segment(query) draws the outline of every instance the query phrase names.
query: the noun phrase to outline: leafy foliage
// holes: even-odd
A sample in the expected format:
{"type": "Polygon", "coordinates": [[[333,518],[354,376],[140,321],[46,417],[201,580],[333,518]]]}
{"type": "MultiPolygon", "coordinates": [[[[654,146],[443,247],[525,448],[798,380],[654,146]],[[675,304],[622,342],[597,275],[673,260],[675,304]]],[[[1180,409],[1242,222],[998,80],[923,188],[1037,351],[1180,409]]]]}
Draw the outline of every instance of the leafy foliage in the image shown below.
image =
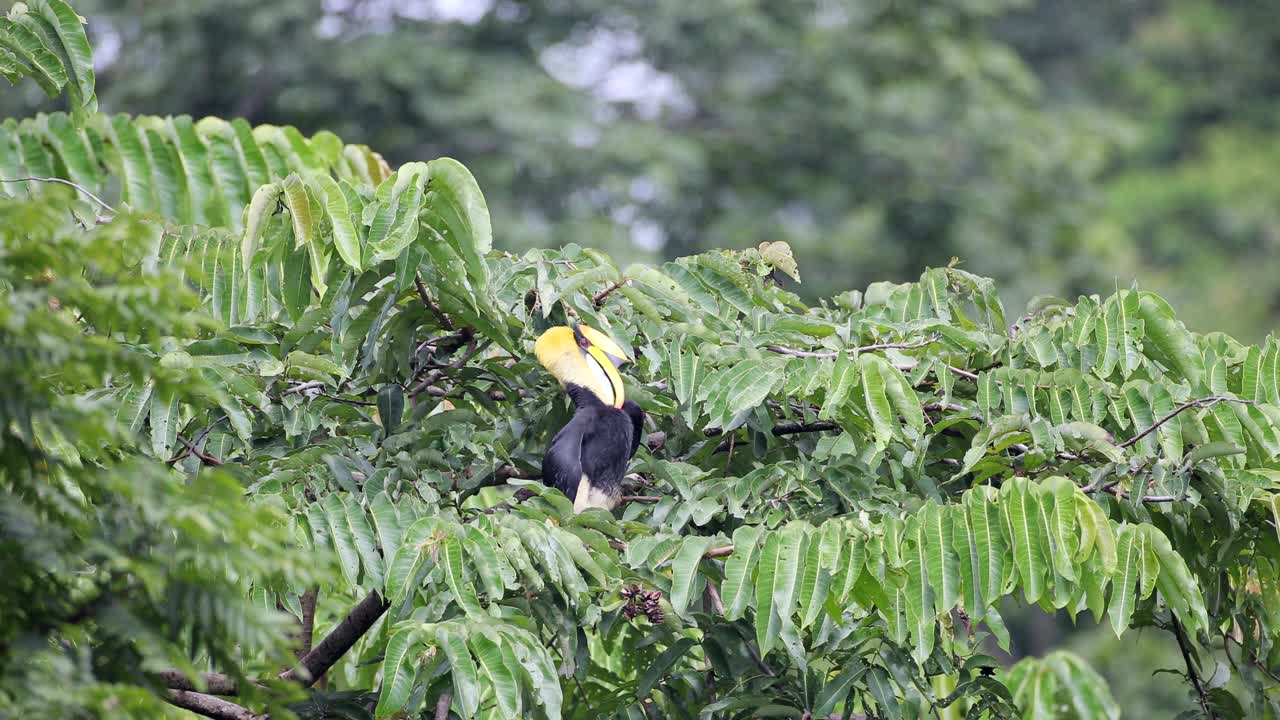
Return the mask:
{"type": "MultiPolygon", "coordinates": [[[[332,684],[292,707],[304,716],[451,712],[463,718],[824,715],[1040,717],[1062,704],[1082,718],[1116,715],[1104,684],[1076,659],[1060,654],[1018,665],[997,679],[982,642],[1009,643],[997,603],[1004,597],[1109,622],[1117,636],[1134,627],[1166,627],[1178,637],[1201,709],[1216,716],[1276,717],[1280,589],[1280,398],[1279,345],[1245,346],[1222,334],[1192,335],[1158,296],[1135,288],[1068,301],[1039,300],[1010,328],[993,282],[953,267],[929,269],[915,283],[879,283],[808,306],[774,279],[800,273],[786,243],[623,268],[595,249],[494,251],[489,210],[471,173],[447,157],[382,173],[375,156],[323,138],[277,146],[290,133],[216,121],[47,116],[13,131],[42,145],[40,125],[69,127],[90,148],[80,190],[120,188],[117,203],[161,214],[101,213],[42,183],[0,207],[5,374],[29,390],[4,404],[2,507],[14,597],[32,610],[0,626],[0,709],[25,709],[28,674],[76,689],[56,701],[88,710],[136,697],[105,682],[219,688],[277,718],[317,673],[332,684]],[[567,417],[566,399],[528,355],[539,332],[572,319],[608,331],[635,360],[626,392],[649,412],[654,429],[632,469],[630,502],[617,514],[573,511],[572,500],[533,481],[543,447],[567,417]],[[1246,687],[1241,697],[1204,680],[1196,657],[1221,642],[1246,687]],[[165,154],[193,173],[218,179],[203,191],[154,170],[165,154]],[[282,161],[251,176],[247,149],[276,147],[282,161]],[[100,669],[85,673],[54,660],[70,645],[100,669]],[[286,648],[300,644],[298,667],[271,682],[286,648]],[[38,661],[20,662],[14,638],[27,637],[38,661]],[[205,128],[209,140],[183,144],[179,128],[205,128]],[[146,128],[146,153],[119,141],[146,128]],[[307,653],[311,623],[328,635],[307,653]],[[143,197],[187,199],[146,206],[143,197]]],[[[61,150],[49,172],[71,171],[61,150]]]]}

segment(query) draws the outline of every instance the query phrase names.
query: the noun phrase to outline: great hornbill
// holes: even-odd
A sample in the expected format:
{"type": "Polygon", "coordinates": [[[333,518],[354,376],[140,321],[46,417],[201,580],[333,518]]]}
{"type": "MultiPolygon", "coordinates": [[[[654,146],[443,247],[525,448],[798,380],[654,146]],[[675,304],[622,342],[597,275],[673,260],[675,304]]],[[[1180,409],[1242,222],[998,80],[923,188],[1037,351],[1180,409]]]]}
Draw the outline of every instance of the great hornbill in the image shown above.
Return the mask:
{"type": "Polygon", "coordinates": [[[614,509],[621,497],[622,481],[628,462],[637,449],[643,433],[644,412],[636,403],[625,399],[622,381],[617,368],[627,360],[622,349],[605,334],[588,326],[576,323],[572,326],[559,326],[547,330],[535,343],[535,353],[539,361],[563,386],[575,405],[575,415],[554,437],[544,457],[542,468],[543,482],[555,487],[574,500],[575,513],[590,508],[614,509]]]}

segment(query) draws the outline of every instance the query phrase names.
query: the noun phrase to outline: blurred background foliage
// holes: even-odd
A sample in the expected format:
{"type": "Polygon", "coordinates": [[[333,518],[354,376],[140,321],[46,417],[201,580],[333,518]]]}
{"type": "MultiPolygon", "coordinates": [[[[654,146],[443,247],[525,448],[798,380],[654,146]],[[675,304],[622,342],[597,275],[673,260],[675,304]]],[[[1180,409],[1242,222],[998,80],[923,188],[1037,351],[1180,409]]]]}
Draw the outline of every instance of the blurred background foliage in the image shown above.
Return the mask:
{"type": "MultiPolygon", "coordinates": [[[[800,292],[809,299],[879,280],[907,281],[955,256],[971,271],[996,277],[1014,309],[1034,293],[1102,293],[1136,282],[1167,297],[1193,330],[1222,330],[1254,342],[1273,328],[1280,309],[1280,275],[1269,262],[1280,238],[1280,29],[1272,3],[1255,0],[971,0],[762,1],[606,0],[78,0],[96,50],[100,105],[105,112],[212,115],[331,131],[380,150],[392,164],[447,155],[466,163],[486,191],[500,248],[511,250],[576,243],[602,248],[623,263],[787,240],[806,272],[800,292]]],[[[1104,673],[1130,718],[1165,713],[1187,701],[1175,678],[1133,676],[1132,653],[1178,660],[1159,640],[1117,643],[1092,631],[1070,641],[1104,673]]],[[[1065,621],[1026,614],[1011,623],[1017,651],[1038,653],[1063,642],[1065,621]]],[[[30,85],[0,92],[0,118],[59,107],[30,85]]]]}
{"type": "MultiPolygon", "coordinates": [[[[1223,330],[1249,341],[1263,337],[1280,308],[1280,278],[1265,262],[1280,241],[1280,181],[1272,171],[1280,149],[1280,34],[1271,3],[1257,1],[888,0],[788,2],[652,0],[184,0],[83,0],[99,64],[99,96],[104,111],[236,116],[313,131],[324,128],[379,149],[393,162],[452,155],[474,171],[495,213],[500,246],[511,250],[576,242],[608,251],[621,260],[649,260],[779,239],[790,241],[807,272],[801,292],[810,298],[877,280],[906,280],[957,255],[971,271],[996,277],[1015,306],[1035,293],[1105,292],[1137,282],[1168,297],[1193,329],[1223,330]]],[[[49,107],[33,85],[0,95],[0,116],[24,115],[49,107]]]]}

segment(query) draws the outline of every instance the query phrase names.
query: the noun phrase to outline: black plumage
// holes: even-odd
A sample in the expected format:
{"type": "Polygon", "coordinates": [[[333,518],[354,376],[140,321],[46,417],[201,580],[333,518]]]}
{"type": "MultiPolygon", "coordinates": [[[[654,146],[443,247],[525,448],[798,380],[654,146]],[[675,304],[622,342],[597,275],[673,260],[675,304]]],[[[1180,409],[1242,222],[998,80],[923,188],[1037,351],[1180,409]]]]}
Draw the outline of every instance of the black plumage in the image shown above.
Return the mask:
{"type": "Polygon", "coordinates": [[[620,409],[605,404],[589,389],[569,383],[565,388],[575,405],[575,415],[554,437],[543,459],[542,474],[544,483],[554,486],[571,499],[577,498],[577,505],[587,500],[577,496],[583,475],[587,477],[592,492],[606,498],[611,508],[621,497],[622,481],[628,462],[635,452],[643,433],[644,412],[634,402],[626,401],[620,409]]]}

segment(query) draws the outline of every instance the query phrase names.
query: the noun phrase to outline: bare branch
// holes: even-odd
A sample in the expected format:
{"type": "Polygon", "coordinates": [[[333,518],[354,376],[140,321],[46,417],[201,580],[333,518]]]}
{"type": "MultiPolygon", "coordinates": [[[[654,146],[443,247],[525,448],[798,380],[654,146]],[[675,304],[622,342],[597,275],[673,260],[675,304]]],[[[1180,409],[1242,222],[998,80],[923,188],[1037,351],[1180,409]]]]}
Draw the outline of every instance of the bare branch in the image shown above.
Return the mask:
{"type": "MultiPolygon", "coordinates": [[[[207,427],[192,441],[192,445],[198,447],[208,436],[216,426],[227,419],[228,415],[222,415],[207,427]]],[[[189,455],[191,451],[189,448],[181,451],[165,462],[171,466],[189,455]]]]}
{"type": "Polygon", "coordinates": [[[167,702],[178,707],[215,720],[264,720],[265,716],[257,715],[241,705],[209,695],[185,690],[170,690],[164,698],[167,702]]]}
{"type": "Polygon", "coordinates": [[[329,634],[299,661],[299,668],[281,673],[278,677],[283,680],[298,681],[308,688],[328,671],[375,623],[390,606],[377,591],[371,591],[329,634]]]}
{"type": "Polygon", "coordinates": [[[74,182],[60,178],[28,177],[20,177],[22,178],[6,179],[0,178],[0,183],[13,183],[31,181],[46,183],[53,183],[65,185],[73,188],[91,199],[104,209],[113,214],[117,212],[114,208],[84,187],[74,182]]]}
{"type": "Polygon", "coordinates": [[[1216,720],[1216,716],[1213,712],[1207,699],[1206,693],[1201,683],[1186,633],[1178,619],[1171,611],[1172,628],[1177,641],[1187,669],[1187,675],[1197,695],[1200,705],[1206,716],[1211,720],[1216,720]]]}
{"type": "Polygon", "coordinates": [[[1117,445],[1121,449],[1128,448],[1135,444],[1173,418],[1186,410],[1193,408],[1209,408],[1221,402],[1235,402],[1253,405],[1253,401],[1237,398],[1218,396],[1212,396],[1186,402],[1180,405],[1172,411],[1159,419],[1153,424],[1138,434],[1117,445]]]}
{"type": "Polygon", "coordinates": [[[203,689],[197,687],[195,683],[191,682],[184,673],[175,669],[165,669],[156,674],[169,689],[228,696],[238,695],[237,682],[228,676],[220,673],[202,673],[201,678],[203,689]]]}
{"type": "Polygon", "coordinates": [[[625,503],[643,503],[650,504],[659,502],[662,498],[662,496],[650,496],[628,495],[620,497],[620,502],[625,503]]]}
{"type": "Polygon", "coordinates": [[[314,630],[314,619],[318,594],[318,588],[313,587],[306,590],[299,599],[303,615],[301,619],[300,631],[298,636],[299,646],[296,652],[298,659],[302,658],[312,650],[314,630]]]}
{"type": "Polygon", "coordinates": [[[710,559],[728,556],[732,554],[734,550],[734,546],[732,545],[712,549],[703,554],[703,559],[710,559]]]}
{"type": "Polygon", "coordinates": [[[592,297],[593,306],[600,308],[609,295],[620,288],[631,283],[631,278],[623,278],[611,285],[601,292],[592,297]]]}
{"type": "Polygon", "coordinates": [[[194,443],[187,440],[181,435],[177,436],[178,441],[184,445],[189,453],[195,456],[205,464],[213,466],[220,466],[224,464],[222,460],[206,454],[199,450],[194,443]]]}

